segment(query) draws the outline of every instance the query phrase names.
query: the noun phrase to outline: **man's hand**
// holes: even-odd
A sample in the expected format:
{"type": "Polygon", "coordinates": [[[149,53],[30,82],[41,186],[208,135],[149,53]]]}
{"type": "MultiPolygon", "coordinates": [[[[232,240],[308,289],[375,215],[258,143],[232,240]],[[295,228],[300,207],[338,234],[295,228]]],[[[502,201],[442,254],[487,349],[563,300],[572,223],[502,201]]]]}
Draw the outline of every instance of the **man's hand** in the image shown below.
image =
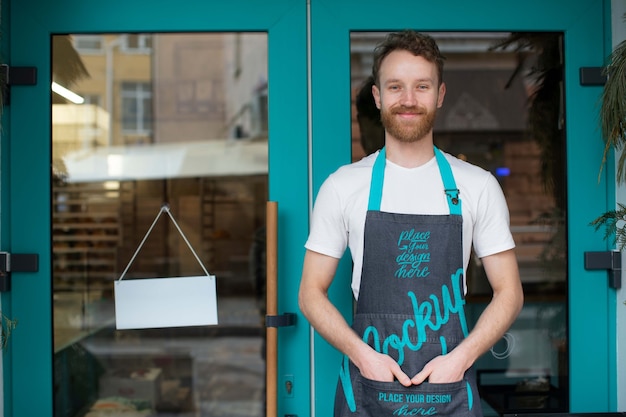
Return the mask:
{"type": "Polygon", "coordinates": [[[407,387],[411,385],[411,380],[402,370],[395,360],[386,354],[379,353],[370,348],[370,352],[366,356],[362,358],[358,364],[355,361],[355,364],[359,369],[362,376],[368,379],[383,382],[392,382],[396,379],[403,385],[407,387]]]}
{"type": "Polygon", "coordinates": [[[426,364],[422,370],[411,379],[411,383],[414,385],[418,385],[427,380],[430,383],[448,383],[461,381],[464,376],[465,370],[463,366],[457,363],[453,355],[445,355],[443,356],[437,356],[426,364]]]}

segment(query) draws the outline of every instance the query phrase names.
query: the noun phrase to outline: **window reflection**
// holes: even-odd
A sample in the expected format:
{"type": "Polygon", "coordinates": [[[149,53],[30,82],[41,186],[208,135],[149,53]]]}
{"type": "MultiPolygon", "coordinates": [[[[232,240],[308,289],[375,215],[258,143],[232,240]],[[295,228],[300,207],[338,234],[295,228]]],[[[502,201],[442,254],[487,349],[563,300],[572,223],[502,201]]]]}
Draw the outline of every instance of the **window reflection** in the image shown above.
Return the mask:
{"type": "MultiPolygon", "coordinates": [[[[524,39],[524,34],[496,33],[442,33],[431,33],[446,57],[444,76],[447,88],[443,108],[438,111],[434,133],[435,143],[445,151],[489,170],[500,181],[509,205],[511,222],[525,295],[525,306],[518,319],[502,340],[480,359],[477,365],[485,415],[536,411],[551,412],[566,411],[568,402],[568,350],[566,313],[567,303],[567,251],[565,231],[566,206],[565,202],[564,131],[559,127],[562,123],[561,58],[558,53],[562,38],[560,33],[531,34],[528,44],[517,44],[517,39],[524,39]]],[[[371,93],[372,50],[384,38],[385,33],[353,32],[351,36],[351,67],[353,107],[352,139],[353,161],[379,149],[384,142],[384,134],[371,93]]],[[[473,258],[467,271],[468,289],[468,321],[475,322],[490,298],[490,288],[479,259],[473,258]]]]}
{"type": "MultiPolygon", "coordinates": [[[[83,104],[74,104],[55,92],[53,96],[53,183],[52,188],[53,252],[55,416],[77,416],[105,409],[134,410],[140,415],[263,415],[264,380],[263,340],[265,215],[268,187],[267,35],[263,33],[179,33],[175,34],[87,34],[53,37],[53,80],[83,98],[83,104]],[[112,284],[120,276],[164,203],[168,204],[174,217],[206,268],[218,279],[218,326],[115,331],[112,284]]],[[[158,222],[125,276],[131,279],[203,275],[202,269],[171,222],[158,222]]]]}

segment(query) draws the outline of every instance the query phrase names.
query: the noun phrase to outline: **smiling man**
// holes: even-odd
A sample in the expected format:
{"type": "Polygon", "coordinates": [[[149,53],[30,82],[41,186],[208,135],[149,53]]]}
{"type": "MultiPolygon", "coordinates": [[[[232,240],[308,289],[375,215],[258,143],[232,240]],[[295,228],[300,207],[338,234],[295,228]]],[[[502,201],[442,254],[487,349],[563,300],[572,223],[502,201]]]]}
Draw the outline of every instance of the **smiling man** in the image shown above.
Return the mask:
{"type": "Polygon", "coordinates": [[[443,58],[434,40],[429,36],[412,31],[391,34],[375,49],[372,92],[385,129],[385,147],[360,161],[340,168],[324,182],[316,199],[304,263],[299,295],[300,308],[317,332],[345,355],[340,369],[335,406],[335,416],[386,416],[403,415],[482,416],[473,363],[500,339],[518,315],[523,303],[523,296],[509,223],[508,209],[500,186],[490,173],[443,152],[433,145],[433,126],[437,111],[443,104],[446,90],[443,80],[443,58]],[[464,310],[466,290],[465,275],[472,248],[481,260],[493,291],[493,298],[472,330],[468,329],[464,310]],[[351,327],[328,299],[328,290],[333,280],[339,260],[349,247],[353,260],[352,292],[356,300],[356,311],[351,327]]]}

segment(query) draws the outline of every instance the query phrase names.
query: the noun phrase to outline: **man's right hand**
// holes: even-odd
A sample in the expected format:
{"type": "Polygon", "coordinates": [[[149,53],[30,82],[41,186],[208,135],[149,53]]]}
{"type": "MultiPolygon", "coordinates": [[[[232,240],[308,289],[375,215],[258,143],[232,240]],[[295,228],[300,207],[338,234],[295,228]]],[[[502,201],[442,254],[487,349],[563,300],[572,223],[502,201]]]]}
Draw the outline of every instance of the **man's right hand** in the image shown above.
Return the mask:
{"type": "Polygon", "coordinates": [[[361,375],[366,378],[372,380],[384,382],[392,382],[397,379],[401,384],[407,387],[412,385],[411,380],[402,370],[396,361],[388,355],[377,352],[368,346],[369,352],[363,355],[358,361],[354,361],[355,365],[359,368],[361,375]]]}

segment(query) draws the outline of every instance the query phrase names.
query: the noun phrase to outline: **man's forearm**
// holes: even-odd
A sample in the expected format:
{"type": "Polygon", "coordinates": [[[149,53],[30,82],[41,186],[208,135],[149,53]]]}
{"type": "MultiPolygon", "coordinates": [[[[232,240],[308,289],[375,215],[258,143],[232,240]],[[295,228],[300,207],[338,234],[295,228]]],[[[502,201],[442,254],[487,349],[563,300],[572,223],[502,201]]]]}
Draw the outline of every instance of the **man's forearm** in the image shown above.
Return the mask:
{"type": "Polygon", "coordinates": [[[323,338],[337,349],[352,359],[357,355],[359,345],[364,344],[348,324],[342,315],[330,301],[324,293],[319,293],[315,290],[304,290],[300,297],[299,301],[301,310],[311,325],[323,338]]]}
{"type": "Polygon", "coordinates": [[[520,312],[523,302],[523,298],[520,290],[511,289],[510,291],[504,291],[495,295],[481,315],[478,321],[468,336],[457,348],[465,359],[466,369],[470,367],[478,358],[486,352],[503,336],[513,323],[520,312]]]}

